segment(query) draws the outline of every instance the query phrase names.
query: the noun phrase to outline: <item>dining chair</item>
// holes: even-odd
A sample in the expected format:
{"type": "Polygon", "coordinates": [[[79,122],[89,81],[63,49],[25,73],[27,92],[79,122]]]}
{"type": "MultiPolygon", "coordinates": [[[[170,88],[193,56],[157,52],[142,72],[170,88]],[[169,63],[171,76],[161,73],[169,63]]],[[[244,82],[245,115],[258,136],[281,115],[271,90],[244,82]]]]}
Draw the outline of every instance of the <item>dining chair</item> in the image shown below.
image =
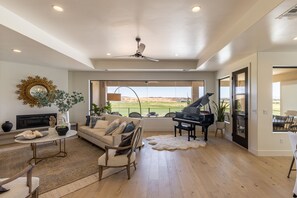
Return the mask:
{"type": "MultiPolygon", "coordinates": [[[[289,178],[290,176],[290,174],[293,169],[295,171],[297,170],[292,168],[294,163],[295,160],[296,162],[297,154],[297,133],[293,132],[291,132],[294,130],[293,127],[295,128],[295,126],[291,126],[291,131],[288,132],[289,140],[290,140],[291,148],[293,154],[293,158],[291,163],[289,172],[287,177],[289,178]]],[[[293,197],[297,197],[297,172],[296,172],[296,176],[295,183],[293,191],[293,197]]],[[[296,128],[297,130],[297,125],[296,128]]]]}

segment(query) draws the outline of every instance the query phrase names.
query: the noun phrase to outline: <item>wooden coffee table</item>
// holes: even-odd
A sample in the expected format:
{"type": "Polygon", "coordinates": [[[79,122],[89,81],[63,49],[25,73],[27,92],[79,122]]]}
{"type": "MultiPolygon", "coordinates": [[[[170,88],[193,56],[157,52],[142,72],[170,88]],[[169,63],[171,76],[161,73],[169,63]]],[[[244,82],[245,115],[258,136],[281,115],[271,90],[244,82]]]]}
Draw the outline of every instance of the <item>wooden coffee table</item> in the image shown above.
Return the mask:
{"type": "Polygon", "coordinates": [[[26,140],[24,139],[15,139],[15,142],[20,143],[31,144],[33,155],[31,159],[27,161],[29,162],[27,163],[31,163],[32,160],[34,160],[34,163],[37,164],[41,161],[48,158],[55,157],[65,157],[67,156],[66,147],[66,139],[70,137],[75,136],[77,133],[77,131],[73,130],[69,130],[66,134],[65,136],[60,136],[55,132],[48,132],[50,133],[46,136],[39,138],[26,140]],[[59,150],[56,154],[44,157],[38,157],[37,154],[37,148],[38,148],[36,144],[40,143],[51,142],[55,142],[53,141],[58,141],[59,143],[59,150]]]}

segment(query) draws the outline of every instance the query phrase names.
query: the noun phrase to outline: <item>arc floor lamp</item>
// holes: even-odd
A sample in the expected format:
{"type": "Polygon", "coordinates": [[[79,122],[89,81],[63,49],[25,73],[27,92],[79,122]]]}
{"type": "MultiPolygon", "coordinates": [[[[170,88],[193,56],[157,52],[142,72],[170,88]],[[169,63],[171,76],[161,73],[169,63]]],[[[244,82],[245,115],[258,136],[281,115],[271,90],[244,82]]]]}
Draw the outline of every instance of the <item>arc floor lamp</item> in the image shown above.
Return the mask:
{"type": "Polygon", "coordinates": [[[116,93],[116,92],[118,89],[123,87],[126,88],[130,89],[135,95],[137,98],[139,106],[140,113],[142,116],[142,109],[140,100],[136,92],[131,87],[125,86],[120,86],[118,87],[117,87],[115,91],[113,92],[115,93],[107,93],[107,100],[110,101],[121,101],[121,95],[120,93],[116,93]]]}

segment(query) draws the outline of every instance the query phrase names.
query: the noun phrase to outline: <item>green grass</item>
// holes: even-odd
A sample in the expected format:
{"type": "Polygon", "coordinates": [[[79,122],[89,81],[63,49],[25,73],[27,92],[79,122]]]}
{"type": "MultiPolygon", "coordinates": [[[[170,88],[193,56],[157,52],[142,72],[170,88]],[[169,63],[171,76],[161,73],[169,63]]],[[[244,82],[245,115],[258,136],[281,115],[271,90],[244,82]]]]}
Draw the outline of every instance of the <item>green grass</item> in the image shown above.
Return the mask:
{"type": "MultiPolygon", "coordinates": [[[[188,106],[188,104],[184,102],[163,102],[159,101],[157,102],[143,102],[141,103],[142,109],[142,115],[145,115],[149,113],[147,112],[156,112],[160,116],[164,116],[166,113],[171,112],[181,111],[184,107],[188,106]]],[[[124,116],[128,116],[129,112],[139,112],[139,106],[138,102],[111,102],[112,110],[112,112],[118,112],[124,116]]]]}

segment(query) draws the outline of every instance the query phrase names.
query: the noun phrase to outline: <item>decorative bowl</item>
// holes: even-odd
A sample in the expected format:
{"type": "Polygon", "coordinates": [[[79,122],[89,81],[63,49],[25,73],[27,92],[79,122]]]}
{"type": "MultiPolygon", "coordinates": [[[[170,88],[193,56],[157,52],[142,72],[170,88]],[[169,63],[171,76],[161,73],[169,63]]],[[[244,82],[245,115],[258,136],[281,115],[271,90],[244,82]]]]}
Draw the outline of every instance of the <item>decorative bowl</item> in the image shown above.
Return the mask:
{"type": "Polygon", "coordinates": [[[59,136],[63,136],[66,135],[67,131],[68,133],[69,128],[66,126],[56,126],[56,128],[55,128],[59,136]]]}

